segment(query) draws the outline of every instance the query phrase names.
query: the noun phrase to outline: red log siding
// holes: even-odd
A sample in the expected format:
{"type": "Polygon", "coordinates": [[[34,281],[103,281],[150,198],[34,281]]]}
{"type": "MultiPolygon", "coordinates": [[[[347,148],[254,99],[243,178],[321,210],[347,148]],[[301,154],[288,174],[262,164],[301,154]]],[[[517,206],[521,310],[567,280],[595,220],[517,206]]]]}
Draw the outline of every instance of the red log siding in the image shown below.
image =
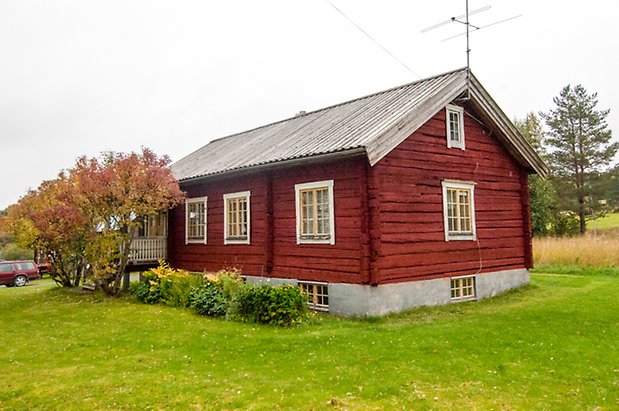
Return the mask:
{"type": "Polygon", "coordinates": [[[523,199],[522,170],[485,127],[469,116],[465,115],[465,150],[446,148],[445,111],[441,111],[374,166],[371,171],[372,186],[369,191],[379,198],[379,205],[372,208],[377,214],[373,235],[380,235],[375,262],[379,283],[391,283],[409,280],[461,275],[525,267],[527,236],[522,223],[527,217],[523,199]],[[475,215],[478,241],[445,241],[444,232],[442,188],[441,183],[444,179],[475,182],[475,215]]]}
{"type": "Polygon", "coordinates": [[[185,244],[185,225],[184,206],[178,207],[171,212],[169,242],[171,261],[174,266],[196,271],[215,271],[226,266],[239,267],[246,275],[281,277],[320,281],[357,283],[361,281],[362,253],[370,254],[363,247],[359,239],[363,237],[363,219],[360,178],[361,172],[367,161],[363,156],[324,163],[275,169],[254,174],[245,174],[227,178],[213,178],[197,184],[183,184],[183,189],[187,191],[189,197],[208,196],[207,221],[207,234],[208,244],[185,244]],[[296,244],[295,184],[334,179],[335,244],[296,244]],[[223,194],[238,191],[251,191],[251,245],[223,245],[223,194]],[[271,207],[267,206],[268,198],[272,198],[271,207]]]}
{"type": "Polygon", "coordinates": [[[273,184],[273,216],[274,247],[273,260],[273,275],[277,277],[290,277],[306,280],[359,283],[361,274],[360,266],[362,262],[361,257],[360,238],[362,234],[362,204],[359,183],[359,170],[367,161],[363,156],[352,159],[344,159],[322,164],[317,164],[274,171],[273,184]],[[295,184],[334,179],[335,244],[296,244],[295,184]]]}
{"type": "Polygon", "coordinates": [[[246,175],[241,178],[231,178],[219,179],[201,184],[183,184],[182,189],[186,191],[188,197],[196,197],[207,196],[207,244],[185,244],[185,204],[176,208],[171,212],[170,219],[169,246],[172,264],[177,267],[194,271],[216,271],[224,267],[239,267],[245,272],[259,275],[262,271],[265,261],[266,217],[266,203],[265,199],[267,179],[265,175],[246,175]],[[238,244],[224,245],[224,207],[223,194],[243,191],[251,191],[250,202],[251,221],[250,226],[250,245],[238,244]]]}

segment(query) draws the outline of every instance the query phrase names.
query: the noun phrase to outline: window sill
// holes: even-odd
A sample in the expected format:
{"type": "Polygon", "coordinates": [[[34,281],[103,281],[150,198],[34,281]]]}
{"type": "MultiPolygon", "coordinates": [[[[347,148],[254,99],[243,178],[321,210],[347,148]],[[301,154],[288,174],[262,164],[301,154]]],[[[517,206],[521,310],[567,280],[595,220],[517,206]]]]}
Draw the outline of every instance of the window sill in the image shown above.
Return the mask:
{"type": "Polygon", "coordinates": [[[447,234],[445,241],[475,241],[476,239],[476,235],[472,234],[460,235],[447,234]]]}
{"type": "Polygon", "coordinates": [[[297,244],[327,244],[334,245],[335,241],[332,239],[326,238],[328,239],[322,239],[302,238],[297,238],[297,244]]]}
{"type": "Polygon", "coordinates": [[[245,239],[224,239],[224,245],[248,245],[251,243],[250,242],[249,238],[245,239]]]}
{"type": "Polygon", "coordinates": [[[451,298],[451,302],[461,302],[472,301],[476,301],[479,299],[475,296],[471,296],[469,297],[461,297],[451,298]]]}
{"type": "Polygon", "coordinates": [[[204,239],[187,239],[186,242],[186,244],[207,244],[206,240],[204,239]]]}

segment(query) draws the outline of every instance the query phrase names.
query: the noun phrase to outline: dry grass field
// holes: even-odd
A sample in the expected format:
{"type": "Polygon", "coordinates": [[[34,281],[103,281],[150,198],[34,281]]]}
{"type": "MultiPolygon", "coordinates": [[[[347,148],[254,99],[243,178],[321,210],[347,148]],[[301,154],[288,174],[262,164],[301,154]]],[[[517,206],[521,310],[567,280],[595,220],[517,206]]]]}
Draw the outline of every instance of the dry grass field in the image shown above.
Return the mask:
{"type": "Polygon", "coordinates": [[[595,231],[593,222],[587,222],[588,232],[584,237],[563,238],[535,238],[533,242],[534,259],[536,266],[560,265],[565,266],[596,267],[619,267],[619,214],[615,213],[599,219],[595,223],[595,231]]]}

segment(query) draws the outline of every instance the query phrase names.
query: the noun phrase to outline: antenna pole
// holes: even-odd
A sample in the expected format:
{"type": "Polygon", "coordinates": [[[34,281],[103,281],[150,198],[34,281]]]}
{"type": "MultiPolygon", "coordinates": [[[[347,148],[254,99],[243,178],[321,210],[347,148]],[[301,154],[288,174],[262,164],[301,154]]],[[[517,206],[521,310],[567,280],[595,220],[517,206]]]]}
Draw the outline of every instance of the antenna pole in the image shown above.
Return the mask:
{"type": "Polygon", "coordinates": [[[470,56],[469,33],[469,29],[470,25],[469,20],[469,1],[467,0],[465,1],[466,23],[466,70],[467,92],[467,99],[470,99],[470,56]]]}

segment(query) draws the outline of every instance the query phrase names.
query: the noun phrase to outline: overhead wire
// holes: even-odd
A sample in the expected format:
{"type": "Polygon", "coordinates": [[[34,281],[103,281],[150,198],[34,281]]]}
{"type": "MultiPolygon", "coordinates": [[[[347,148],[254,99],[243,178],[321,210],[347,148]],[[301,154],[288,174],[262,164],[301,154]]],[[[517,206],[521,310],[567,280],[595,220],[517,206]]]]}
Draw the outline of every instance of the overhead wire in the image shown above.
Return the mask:
{"type": "Polygon", "coordinates": [[[397,62],[409,72],[421,80],[422,77],[418,74],[411,68],[405,63],[396,56],[371,35],[345,13],[335,5],[329,0],[324,0],[333,8],[361,32],[397,62]]]}

